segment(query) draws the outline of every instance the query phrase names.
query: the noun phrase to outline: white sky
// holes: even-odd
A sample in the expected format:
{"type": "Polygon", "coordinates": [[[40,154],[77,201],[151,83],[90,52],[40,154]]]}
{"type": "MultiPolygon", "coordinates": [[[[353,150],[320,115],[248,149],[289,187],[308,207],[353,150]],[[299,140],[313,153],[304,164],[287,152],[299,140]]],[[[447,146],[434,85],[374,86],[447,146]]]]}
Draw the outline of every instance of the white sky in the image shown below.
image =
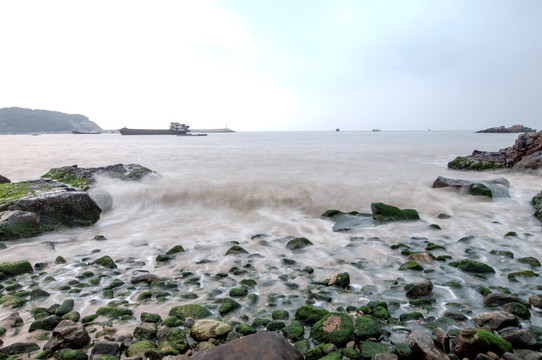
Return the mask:
{"type": "Polygon", "coordinates": [[[248,0],[0,0],[0,108],[14,106],[83,114],[105,129],[128,127],[167,128],[170,121],[186,122],[194,128],[230,127],[235,130],[366,130],[377,127],[383,130],[477,130],[493,126],[521,124],[542,130],[542,0],[285,0],[262,1],[248,0]]]}

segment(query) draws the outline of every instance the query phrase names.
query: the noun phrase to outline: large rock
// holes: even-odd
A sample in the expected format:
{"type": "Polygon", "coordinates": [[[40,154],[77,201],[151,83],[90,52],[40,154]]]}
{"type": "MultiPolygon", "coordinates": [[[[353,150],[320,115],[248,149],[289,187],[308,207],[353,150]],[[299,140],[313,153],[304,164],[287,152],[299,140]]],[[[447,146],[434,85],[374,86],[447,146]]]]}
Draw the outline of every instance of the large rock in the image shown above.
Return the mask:
{"type": "Polygon", "coordinates": [[[492,330],[499,330],[504,328],[513,326],[515,327],[520,326],[519,320],[513,314],[503,311],[495,311],[491,312],[485,312],[478,315],[471,320],[479,327],[486,327],[492,330]]]}
{"type": "Polygon", "coordinates": [[[462,329],[454,339],[452,347],[452,352],[460,358],[466,358],[473,359],[478,353],[486,353],[489,351],[496,353],[498,355],[502,355],[503,353],[512,351],[512,346],[509,342],[487,330],[481,329],[468,328],[466,329],[462,329]]]}
{"type": "Polygon", "coordinates": [[[215,338],[225,337],[232,329],[231,325],[227,323],[221,321],[209,319],[203,319],[195,321],[191,329],[191,335],[195,340],[200,341],[206,341],[211,338],[215,338]]]}
{"type": "Polygon", "coordinates": [[[505,168],[526,169],[537,169],[542,166],[542,132],[530,132],[519,135],[513,146],[494,152],[476,150],[469,156],[458,157],[448,164],[448,168],[467,170],[481,170],[505,168]]]}
{"type": "Polygon", "coordinates": [[[252,335],[246,336],[242,338],[217,347],[200,352],[189,358],[195,360],[214,360],[218,359],[225,360],[251,359],[264,360],[302,360],[303,356],[282,336],[274,332],[259,332],[252,335]]]}
{"type": "Polygon", "coordinates": [[[41,233],[40,216],[33,212],[17,210],[9,211],[0,212],[0,239],[5,240],[19,238],[28,238],[41,233]]]}
{"type": "Polygon", "coordinates": [[[354,323],[351,317],[343,313],[331,313],[320,320],[313,325],[310,332],[310,337],[318,343],[332,343],[339,347],[346,345],[350,341],[354,339],[354,323]]]}
{"type": "Polygon", "coordinates": [[[395,221],[408,220],[420,220],[419,214],[416,210],[412,209],[400,209],[394,206],[379,202],[371,204],[371,209],[373,217],[376,221],[383,222],[395,221]]]}
{"type": "Polygon", "coordinates": [[[44,349],[50,349],[54,351],[67,348],[72,349],[80,349],[86,347],[90,342],[90,337],[84,326],[82,324],[67,320],[63,320],[57,325],[53,331],[52,338],[44,345],[44,349]]]}
{"type": "Polygon", "coordinates": [[[505,126],[501,126],[489,128],[484,130],[480,130],[475,133],[519,133],[532,132],[536,132],[536,129],[529,128],[522,125],[513,125],[513,126],[506,128],[505,126]]]}
{"type": "Polygon", "coordinates": [[[1,175],[0,176],[0,184],[9,183],[11,182],[10,179],[7,178],[1,175]]]}
{"type": "Polygon", "coordinates": [[[430,333],[422,330],[414,330],[406,337],[405,343],[409,345],[417,359],[426,360],[449,360],[450,358],[444,351],[437,347],[430,333]]]}
{"type": "Polygon", "coordinates": [[[52,180],[41,180],[22,182],[14,184],[9,184],[10,188],[0,199],[0,212],[13,211],[20,211],[25,213],[14,213],[3,214],[0,226],[0,240],[24,237],[26,229],[17,229],[22,224],[26,224],[30,227],[36,227],[35,222],[27,212],[37,214],[39,221],[39,228],[31,232],[51,231],[63,227],[88,226],[97,222],[100,217],[101,210],[86,192],[75,190],[65,185],[60,185],[52,180]]]}
{"type": "Polygon", "coordinates": [[[446,178],[441,176],[439,176],[433,184],[433,188],[452,187],[458,189],[463,190],[472,195],[480,195],[492,198],[505,197],[510,197],[508,190],[510,186],[509,182],[504,178],[493,179],[495,180],[473,182],[468,180],[446,178]]]}

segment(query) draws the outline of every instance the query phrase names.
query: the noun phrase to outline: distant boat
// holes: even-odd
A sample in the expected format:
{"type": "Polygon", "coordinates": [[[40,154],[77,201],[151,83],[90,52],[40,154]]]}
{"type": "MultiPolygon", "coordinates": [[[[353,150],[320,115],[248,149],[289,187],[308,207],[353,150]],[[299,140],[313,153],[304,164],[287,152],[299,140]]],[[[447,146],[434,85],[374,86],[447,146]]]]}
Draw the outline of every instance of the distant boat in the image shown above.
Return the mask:
{"type": "Polygon", "coordinates": [[[338,132],[341,130],[338,128],[337,127],[335,131],[338,132]]]}
{"type": "Polygon", "coordinates": [[[85,132],[84,131],[80,131],[72,130],[72,134],[101,134],[101,131],[99,130],[89,130],[85,132]]]}
{"type": "Polygon", "coordinates": [[[190,132],[189,125],[176,122],[170,122],[170,129],[131,129],[124,127],[118,131],[123,135],[166,135],[189,136],[205,136],[208,134],[193,134],[190,132]]]}
{"type": "Polygon", "coordinates": [[[380,132],[381,130],[377,128],[372,129],[373,132],[380,132]]]}

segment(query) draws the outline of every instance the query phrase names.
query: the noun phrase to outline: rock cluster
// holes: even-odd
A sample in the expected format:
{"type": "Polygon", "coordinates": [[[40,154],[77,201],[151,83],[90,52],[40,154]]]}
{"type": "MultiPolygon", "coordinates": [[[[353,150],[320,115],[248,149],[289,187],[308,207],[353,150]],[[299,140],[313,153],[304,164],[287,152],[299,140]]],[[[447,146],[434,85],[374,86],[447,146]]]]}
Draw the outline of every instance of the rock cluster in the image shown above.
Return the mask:
{"type": "Polygon", "coordinates": [[[536,129],[529,128],[522,125],[514,125],[512,126],[507,128],[504,126],[494,127],[483,130],[478,131],[475,133],[517,133],[532,132],[536,132],[536,129]]]}

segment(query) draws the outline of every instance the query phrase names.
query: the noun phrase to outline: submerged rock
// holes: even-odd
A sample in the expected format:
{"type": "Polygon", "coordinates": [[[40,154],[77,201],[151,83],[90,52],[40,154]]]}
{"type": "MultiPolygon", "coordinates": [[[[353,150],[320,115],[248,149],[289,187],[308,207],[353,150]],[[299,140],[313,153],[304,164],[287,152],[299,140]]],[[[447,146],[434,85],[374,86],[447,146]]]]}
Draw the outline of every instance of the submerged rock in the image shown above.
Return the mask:
{"type": "Polygon", "coordinates": [[[419,215],[417,211],[413,209],[400,209],[394,206],[386,204],[379,202],[371,204],[371,209],[373,217],[376,221],[385,222],[407,220],[418,220],[420,219],[419,215]]]}
{"type": "Polygon", "coordinates": [[[503,353],[512,351],[512,346],[509,342],[487,330],[469,328],[467,329],[462,329],[454,339],[452,347],[452,352],[460,358],[466,358],[473,359],[478,353],[486,353],[489,351],[496,353],[498,355],[502,355],[503,353]]]}
{"type": "Polygon", "coordinates": [[[508,190],[510,186],[509,182],[504,178],[493,179],[495,180],[474,182],[467,180],[446,178],[441,176],[439,176],[433,184],[433,188],[451,187],[464,190],[472,195],[477,195],[486,196],[491,198],[506,197],[510,197],[508,190]]]}
{"type": "Polygon", "coordinates": [[[456,267],[465,272],[475,274],[495,274],[495,270],[490,266],[484,263],[469,259],[466,259],[458,261],[450,262],[449,265],[455,267],[456,267]]]}

